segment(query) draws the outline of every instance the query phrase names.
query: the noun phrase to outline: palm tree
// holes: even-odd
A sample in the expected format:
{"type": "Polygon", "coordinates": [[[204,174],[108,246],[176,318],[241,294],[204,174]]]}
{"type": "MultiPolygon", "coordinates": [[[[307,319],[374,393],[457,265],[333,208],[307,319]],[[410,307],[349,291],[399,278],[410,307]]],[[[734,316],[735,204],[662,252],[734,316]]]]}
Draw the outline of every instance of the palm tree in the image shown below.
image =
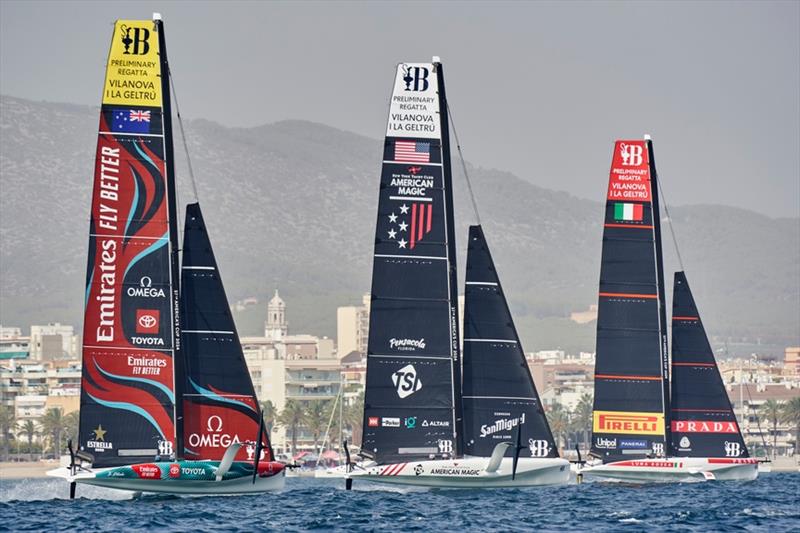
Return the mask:
{"type": "Polygon", "coordinates": [[[54,457],[58,459],[61,443],[62,435],[66,427],[66,421],[61,408],[50,408],[45,412],[40,421],[43,435],[47,435],[49,438],[54,457]]]}
{"type": "Polygon", "coordinates": [[[261,409],[262,415],[267,432],[268,435],[272,435],[272,429],[276,426],[278,414],[277,410],[271,400],[267,400],[261,403],[261,409]]]}
{"type": "Polygon", "coordinates": [[[3,461],[7,461],[11,442],[14,438],[12,431],[11,431],[15,424],[15,416],[13,408],[4,405],[0,405],[0,438],[2,441],[2,455],[3,461]]]}
{"type": "Polygon", "coordinates": [[[784,403],[782,407],[782,416],[781,418],[783,422],[794,426],[795,432],[794,455],[798,455],[798,447],[800,447],[800,396],[797,396],[784,403]]]}
{"type": "Polygon", "coordinates": [[[79,422],[80,414],[79,416],[79,411],[73,411],[64,416],[64,429],[65,435],[67,440],[73,440],[73,442],[78,442],[79,422]]]}
{"type": "Polygon", "coordinates": [[[581,396],[572,413],[572,418],[574,426],[581,436],[581,440],[585,447],[588,447],[589,435],[592,431],[593,399],[590,394],[586,393],[581,396]]]}
{"type": "Polygon", "coordinates": [[[314,444],[314,449],[318,452],[318,448],[319,438],[326,428],[330,417],[332,402],[328,400],[314,400],[307,403],[303,419],[303,424],[313,436],[314,444]]]}
{"type": "Polygon", "coordinates": [[[18,435],[27,437],[29,460],[33,460],[32,456],[33,442],[34,437],[38,436],[40,432],[35,421],[31,419],[27,419],[19,422],[19,431],[18,435]]]}
{"type": "Polygon", "coordinates": [[[760,410],[764,415],[772,424],[772,432],[773,438],[772,457],[775,461],[777,444],[777,426],[782,414],[782,407],[780,403],[773,399],[768,399],[760,408],[760,410]]]}
{"type": "Polygon", "coordinates": [[[565,444],[570,422],[569,413],[560,403],[553,403],[548,411],[547,416],[550,427],[556,441],[556,445],[560,448],[563,448],[565,444]]]}
{"type": "Polygon", "coordinates": [[[291,453],[293,457],[296,453],[296,442],[297,428],[302,424],[305,412],[301,403],[296,400],[289,399],[286,403],[285,407],[280,413],[276,420],[278,424],[288,429],[291,433],[291,453]]]}
{"type": "Polygon", "coordinates": [[[351,432],[351,444],[361,445],[363,436],[363,430],[364,392],[363,389],[352,403],[345,407],[344,416],[344,422],[345,426],[349,427],[351,432]]]}

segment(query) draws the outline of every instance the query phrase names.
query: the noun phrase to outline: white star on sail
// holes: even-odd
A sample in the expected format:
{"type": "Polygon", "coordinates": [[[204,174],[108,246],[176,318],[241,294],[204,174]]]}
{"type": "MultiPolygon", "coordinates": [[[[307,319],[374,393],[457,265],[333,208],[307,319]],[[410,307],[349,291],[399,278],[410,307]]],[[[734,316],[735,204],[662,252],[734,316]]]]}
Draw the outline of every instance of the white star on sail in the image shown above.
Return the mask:
{"type": "Polygon", "coordinates": [[[400,248],[406,248],[407,241],[406,241],[403,239],[402,239],[398,241],[399,247],[400,248]]]}
{"type": "Polygon", "coordinates": [[[396,231],[392,229],[388,231],[389,238],[392,239],[396,238],[396,231]]]}
{"type": "Polygon", "coordinates": [[[408,224],[404,222],[401,222],[399,225],[400,231],[406,231],[408,226],[408,224]]]}
{"type": "Polygon", "coordinates": [[[393,213],[389,215],[389,219],[391,223],[395,223],[397,219],[397,215],[396,215],[393,213]]]}
{"type": "Polygon", "coordinates": [[[401,214],[407,214],[409,207],[405,204],[403,204],[400,208],[401,214]]]}

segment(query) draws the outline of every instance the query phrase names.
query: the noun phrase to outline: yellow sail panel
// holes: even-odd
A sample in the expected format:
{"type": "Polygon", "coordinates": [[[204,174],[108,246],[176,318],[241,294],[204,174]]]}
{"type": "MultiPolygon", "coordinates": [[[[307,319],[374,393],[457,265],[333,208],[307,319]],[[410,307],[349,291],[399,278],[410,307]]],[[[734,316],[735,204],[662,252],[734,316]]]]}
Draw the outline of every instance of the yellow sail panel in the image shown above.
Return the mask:
{"type": "Polygon", "coordinates": [[[103,96],[103,104],[134,106],[162,107],[160,62],[158,36],[153,21],[145,21],[117,20],[115,26],[108,61],[103,96]]]}

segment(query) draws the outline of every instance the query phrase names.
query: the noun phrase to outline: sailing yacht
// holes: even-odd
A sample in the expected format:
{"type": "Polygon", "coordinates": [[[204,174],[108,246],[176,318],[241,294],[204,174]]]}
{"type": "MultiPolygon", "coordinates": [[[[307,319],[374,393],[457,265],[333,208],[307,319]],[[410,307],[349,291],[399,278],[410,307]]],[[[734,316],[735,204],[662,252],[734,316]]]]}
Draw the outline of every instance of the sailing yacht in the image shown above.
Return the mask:
{"type": "Polygon", "coordinates": [[[615,144],[606,203],[599,294],[591,460],[579,472],[584,476],[627,481],[739,480],[757,477],[757,460],[749,457],[684,273],[676,272],[672,314],[673,341],[671,390],[658,187],[652,140],[645,136],[645,140],[618,140],[615,144]]]}
{"type": "Polygon", "coordinates": [[[456,256],[447,106],[442,65],[437,57],[430,63],[404,63],[397,66],[384,148],[374,251],[362,447],[363,468],[350,469],[348,487],[356,478],[385,483],[441,487],[506,487],[565,483],[569,475],[568,463],[557,452],[516,335],[481,229],[471,228],[466,303],[464,379],[463,384],[458,322],[456,256]]]}
{"type": "Polygon", "coordinates": [[[179,255],[169,75],[163,23],[157,13],[152,21],[119,20],[115,23],[108,63],[100,119],[91,214],[82,353],[81,405],[77,450],[70,444],[70,465],[47,473],[68,480],[72,498],[79,483],[119,489],[177,494],[221,494],[259,492],[283,487],[285,465],[275,462],[225,293],[199,204],[187,205],[181,265],[179,255]]]}

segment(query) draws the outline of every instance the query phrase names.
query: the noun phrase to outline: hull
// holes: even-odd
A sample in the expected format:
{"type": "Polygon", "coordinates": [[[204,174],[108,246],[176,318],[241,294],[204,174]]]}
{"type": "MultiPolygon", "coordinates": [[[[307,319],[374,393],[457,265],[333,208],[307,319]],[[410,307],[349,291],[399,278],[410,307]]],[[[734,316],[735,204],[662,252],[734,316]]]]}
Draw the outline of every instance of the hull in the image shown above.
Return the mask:
{"type": "Polygon", "coordinates": [[[490,458],[471,457],[458,460],[434,460],[371,466],[350,473],[349,477],[353,479],[400,485],[445,488],[508,488],[532,486],[562,485],[568,482],[570,474],[569,462],[559,458],[549,459],[519,458],[515,479],[512,480],[512,458],[503,458],[499,468],[493,472],[485,471],[490,458]]]}
{"type": "Polygon", "coordinates": [[[610,463],[584,466],[579,472],[583,477],[599,480],[630,482],[638,483],[699,481],[708,480],[731,481],[747,481],[756,479],[758,475],[758,463],[756,459],[708,458],[669,458],[667,459],[648,459],[619,461],[610,463]]]}
{"type": "Polygon", "coordinates": [[[285,469],[283,464],[274,462],[259,465],[259,472],[253,484],[253,472],[251,463],[235,462],[219,481],[215,480],[219,461],[178,461],[172,462],[144,463],[126,466],[96,469],[80,470],[73,475],[68,467],[63,467],[46,472],[50,476],[62,478],[69,482],[130,491],[188,495],[213,495],[256,493],[283,489],[285,481],[285,469]]]}

